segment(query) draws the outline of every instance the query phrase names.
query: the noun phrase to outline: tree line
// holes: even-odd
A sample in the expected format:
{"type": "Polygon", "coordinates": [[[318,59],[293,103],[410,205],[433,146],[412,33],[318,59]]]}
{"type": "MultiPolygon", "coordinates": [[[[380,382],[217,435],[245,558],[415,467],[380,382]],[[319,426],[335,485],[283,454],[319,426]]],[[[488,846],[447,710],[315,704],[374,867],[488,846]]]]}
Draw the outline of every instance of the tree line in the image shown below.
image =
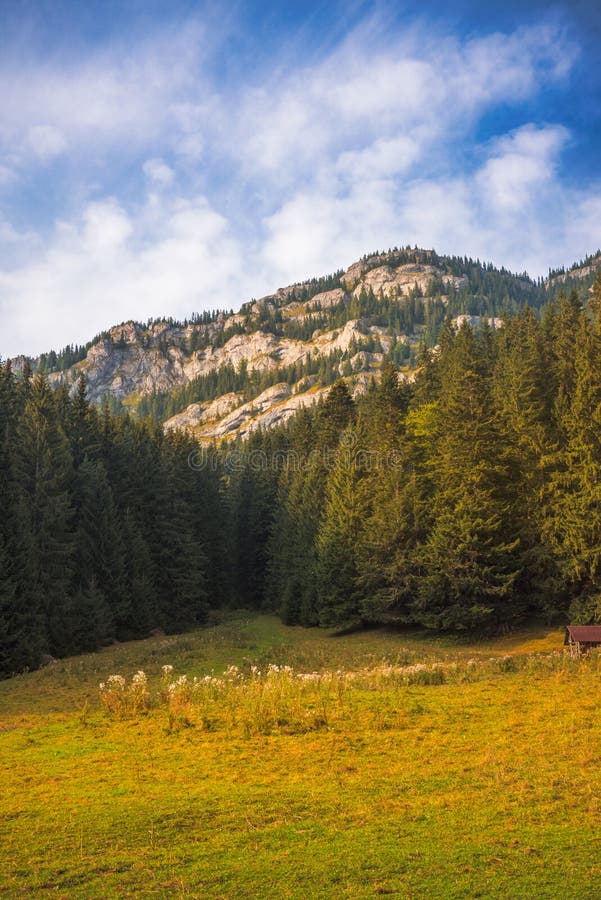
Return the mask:
{"type": "Polygon", "coordinates": [[[423,349],[414,383],[400,382],[393,365],[386,366],[381,381],[354,402],[343,380],[333,386],[326,401],[316,409],[302,412],[277,436],[278,450],[273,457],[274,433],[255,436],[228,486],[244,520],[238,552],[238,581],[243,598],[279,611],[286,623],[333,626],[390,621],[441,630],[498,631],[537,615],[552,620],[601,621],[601,280],[598,276],[586,311],[575,292],[548,306],[540,318],[528,307],[494,331],[485,326],[475,334],[466,324],[457,331],[447,318],[435,351],[423,349]],[[256,472],[256,459],[285,459],[287,463],[256,472]],[[243,594],[251,559],[253,591],[243,594]]]}
{"type": "Polygon", "coordinates": [[[225,602],[222,507],[218,481],[208,472],[192,476],[187,459],[196,446],[181,434],[164,435],[159,427],[112,414],[106,405],[101,411],[87,401],[83,377],[73,398],[64,388],[53,392],[43,371],[32,377],[28,371],[17,381],[8,363],[0,366],[0,674],[7,675],[39,664],[45,655],[60,656],[95,649],[108,642],[146,636],[154,628],[177,632],[203,623],[210,605],[225,602]]]}
{"type": "Polygon", "coordinates": [[[340,626],[394,621],[439,630],[497,632],[537,615],[550,621],[601,622],[601,274],[584,309],[576,293],[561,296],[538,316],[530,307],[505,320],[501,329],[453,327],[448,316],[435,349],[422,348],[414,381],[402,380],[391,363],[366,393],[353,399],[344,378],[336,382],[320,405],[302,410],[283,428],[255,433],[246,441],[200,451],[189,437],[88,403],[83,377],[72,397],[65,387],[52,391],[44,372],[15,377],[8,363],[0,365],[0,673],[6,675],[38,665],[43,657],[93,650],[111,641],[142,637],[157,628],[177,632],[203,624],[211,607],[240,606],[277,612],[289,624],[340,626]]]}

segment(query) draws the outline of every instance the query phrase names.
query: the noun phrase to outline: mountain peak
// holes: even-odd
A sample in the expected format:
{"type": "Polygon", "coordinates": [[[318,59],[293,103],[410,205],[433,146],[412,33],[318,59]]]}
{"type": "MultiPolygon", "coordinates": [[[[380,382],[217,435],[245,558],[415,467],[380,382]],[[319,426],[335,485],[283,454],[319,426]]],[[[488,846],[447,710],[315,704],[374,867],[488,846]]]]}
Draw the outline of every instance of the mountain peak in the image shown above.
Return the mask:
{"type": "MultiPolygon", "coordinates": [[[[434,249],[404,247],[369,254],[339,272],[282,287],[271,294],[243,303],[238,312],[203,313],[186,322],[177,322],[167,318],[141,323],[130,320],[110,328],[83,348],[70,348],[31,361],[33,368],[46,368],[53,383],[74,386],[81,372],[85,374],[90,398],[97,402],[108,399],[111,404],[165,422],[166,429],[183,428],[204,439],[232,437],[284,420],[302,405],[314,403],[335,379],[345,378],[353,390],[363,390],[370,378],[376,377],[385,361],[393,361],[407,377],[422,343],[434,346],[445,315],[461,321],[497,320],[500,313],[516,311],[527,303],[537,310],[560,283],[577,280],[584,289],[601,259],[601,253],[588,258],[567,272],[557,270],[543,286],[526,277],[466,258],[439,256],[434,249]]],[[[14,360],[15,370],[23,369],[26,359],[14,360]]]]}

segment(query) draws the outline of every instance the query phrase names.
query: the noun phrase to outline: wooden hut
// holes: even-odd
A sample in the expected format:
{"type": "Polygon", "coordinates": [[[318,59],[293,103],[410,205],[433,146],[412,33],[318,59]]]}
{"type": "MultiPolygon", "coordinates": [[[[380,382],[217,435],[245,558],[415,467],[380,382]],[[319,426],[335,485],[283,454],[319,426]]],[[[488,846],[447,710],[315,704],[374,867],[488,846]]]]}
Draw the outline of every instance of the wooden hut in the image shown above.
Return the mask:
{"type": "Polygon", "coordinates": [[[566,629],[564,645],[569,646],[572,655],[579,655],[587,652],[592,648],[601,646],[601,625],[568,625],[566,629]]]}

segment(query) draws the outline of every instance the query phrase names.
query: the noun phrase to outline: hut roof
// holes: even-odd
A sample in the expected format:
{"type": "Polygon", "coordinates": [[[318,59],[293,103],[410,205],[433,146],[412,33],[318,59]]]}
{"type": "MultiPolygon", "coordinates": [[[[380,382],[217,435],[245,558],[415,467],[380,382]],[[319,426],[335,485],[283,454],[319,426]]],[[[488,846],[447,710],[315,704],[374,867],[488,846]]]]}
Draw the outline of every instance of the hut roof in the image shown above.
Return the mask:
{"type": "Polygon", "coordinates": [[[578,642],[585,643],[589,642],[594,643],[601,643],[601,625],[584,626],[570,625],[567,628],[567,633],[572,640],[578,642]]]}

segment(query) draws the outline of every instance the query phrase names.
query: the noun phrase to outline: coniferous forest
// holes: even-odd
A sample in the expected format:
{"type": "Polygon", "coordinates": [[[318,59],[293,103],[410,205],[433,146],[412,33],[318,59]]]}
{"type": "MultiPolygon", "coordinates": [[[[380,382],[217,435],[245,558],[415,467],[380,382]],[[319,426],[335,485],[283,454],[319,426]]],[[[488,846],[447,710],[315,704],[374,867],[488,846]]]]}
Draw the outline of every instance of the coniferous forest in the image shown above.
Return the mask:
{"type": "Polygon", "coordinates": [[[540,312],[527,308],[508,318],[499,329],[443,326],[435,349],[422,348],[415,379],[400,381],[392,363],[366,393],[353,400],[344,379],[336,383],[322,403],[302,411],[285,427],[255,434],[248,441],[202,450],[188,437],[89,403],[83,378],[72,396],[66,388],[52,390],[44,373],[13,375],[9,364],[0,365],[0,669],[2,676],[38,666],[45,658],[92,650],[110,642],[145,636],[153,630],[182,631],[204,623],[211,608],[234,606],[276,611],[290,624],[339,626],[391,622],[444,630],[496,633],[533,617],[587,623],[601,620],[601,280],[598,276],[585,309],[576,293],[560,295],[540,312]]]}

